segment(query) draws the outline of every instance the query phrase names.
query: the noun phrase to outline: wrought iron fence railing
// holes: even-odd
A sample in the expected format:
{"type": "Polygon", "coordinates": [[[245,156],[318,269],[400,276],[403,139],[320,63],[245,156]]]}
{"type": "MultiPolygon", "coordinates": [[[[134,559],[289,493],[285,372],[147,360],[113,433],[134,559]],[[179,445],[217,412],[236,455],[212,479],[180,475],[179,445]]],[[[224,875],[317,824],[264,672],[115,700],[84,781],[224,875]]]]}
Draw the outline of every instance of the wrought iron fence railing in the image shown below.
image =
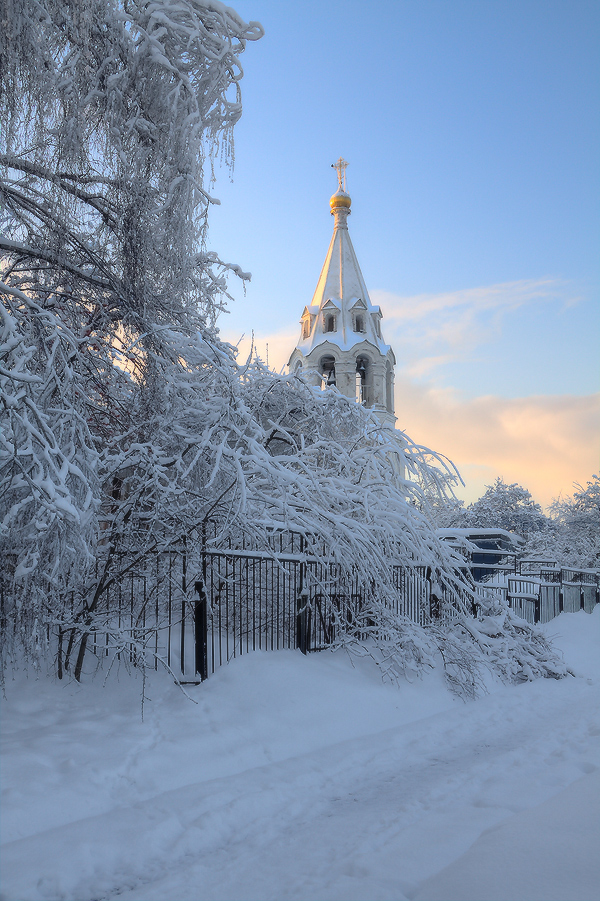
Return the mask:
{"type": "MultiPolygon", "coordinates": [[[[114,560],[114,568],[124,574],[110,582],[98,598],[92,616],[83,617],[74,600],[57,630],[57,652],[59,673],[72,667],[77,645],[85,631],[87,651],[97,658],[116,655],[132,664],[152,661],[155,668],[164,665],[185,681],[203,680],[228,660],[250,651],[298,648],[306,652],[332,645],[341,630],[357,633],[371,625],[365,612],[381,587],[363,582],[329,558],[316,558],[301,552],[301,545],[292,545],[298,553],[230,548],[213,549],[190,542],[178,549],[155,555],[150,565],[131,567],[114,560]]],[[[426,566],[393,566],[393,591],[386,596],[389,608],[421,624],[438,617],[453,598],[431,580],[431,572],[426,566]]]]}
{"type": "MultiPolygon", "coordinates": [[[[227,661],[250,651],[300,648],[304,653],[331,645],[342,630],[356,634],[369,629],[368,609],[382,587],[366,583],[331,559],[308,552],[302,536],[283,532],[273,534],[271,550],[258,551],[233,540],[216,549],[207,539],[183,542],[178,548],[143,558],[133,567],[125,556],[112,562],[117,574],[96,597],[93,612],[72,598],[53,631],[56,643],[58,673],[72,669],[83,636],[85,653],[98,658],[115,656],[130,663],[168,667],[179,680],[202,681],[227,661]]],[[[600,583],[597,572],[540,567],[536,574],[505,574],[501,584],[488,585],[504,597],[516,613],[532,623],[547,622],[562,611],[591,610],[600,600],[600,583]]],[[[459,602],[470,606],[474,592],[465,574],[464,590],[444,588],[432,581],[431,570],[424,566],[393,565],[393,583],[384,600],[390,610],[423,625],[439,618],[459,602]]]]}
{"type": "Polygon", "coordinates": [[[501,582],[497,577],[486,585],[504,598],[515,612],[530,623],[546,623],[563,612],[576,612],[583,609],[590,614],[596,605],[600,603],[600,574],[593,570],[578,570],[554,567],[546,568],[542,566],[535,572],[530,571],[523,575],[508,575],[501,582]]]}

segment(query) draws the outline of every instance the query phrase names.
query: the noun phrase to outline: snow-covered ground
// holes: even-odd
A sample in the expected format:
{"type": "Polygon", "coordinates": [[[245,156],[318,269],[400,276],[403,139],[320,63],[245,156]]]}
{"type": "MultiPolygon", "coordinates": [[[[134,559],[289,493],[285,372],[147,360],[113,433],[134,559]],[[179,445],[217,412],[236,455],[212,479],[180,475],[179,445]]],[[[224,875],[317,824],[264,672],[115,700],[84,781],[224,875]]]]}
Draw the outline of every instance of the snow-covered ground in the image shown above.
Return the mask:
{"type": "Polygon", "coordinates": [[[204,685],[189,689],[198,703],[192,705],[164,674],[149,677],[143,723],[140,716],[140,679],[124,675],[82,687],[18,674],[8,684],[2,707],[1,900],[8,901],[115,898],[142,901],[309,899],[394,899],[589,901],[600,898],[600,607],[592,614],[563,614],[546,627],[577,677],[511,686],[494,685],[479,701],[464,703],[448,694],[438,671],[413,684],[383,685],[372,663],[326,652],[306,657],[291,651],[252,654],[226,665],[204,685]]]}

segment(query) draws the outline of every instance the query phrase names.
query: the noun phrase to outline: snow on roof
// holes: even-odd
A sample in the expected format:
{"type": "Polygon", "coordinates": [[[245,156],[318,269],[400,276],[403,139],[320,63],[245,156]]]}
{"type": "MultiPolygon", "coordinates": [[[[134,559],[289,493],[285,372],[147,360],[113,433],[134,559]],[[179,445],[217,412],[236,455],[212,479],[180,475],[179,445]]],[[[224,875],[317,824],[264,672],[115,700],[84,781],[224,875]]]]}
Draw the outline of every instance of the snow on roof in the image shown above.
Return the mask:
{"type": "Polygon", "coordinates": [[[519,547],[525,543],[524,539],[516,533],[499,528],[472,528],[447,528],[437,529],[436,532],[439,537],[446,539],[464,540],[473,542],[479,539],[489,539],[498,538],[502,539],[509,544],[514,545],[515,549],[519,547]]]}
{"type": "Polygon", "coordinates": [[[333,208],[335,219],[333,234],[311,304],[304,309],[303,316],[308,312],[315,317],[308,335],[300,337],[296,348],[306,357],[315,348],[328,344],[342,351],[358,348],[362,343],[367,354],[370,345],[385,357],[392,350],[382,338],[379,327],[380,308],[371,303],[366,285],[350,237],[347,225],[348,208],[333,208]],[[336,313],[335,331],[327,331],[323,316],[317,314],[336,309],[340,312],[336,313]],[[362,316],[361,329],[357,330],[357,314],[362,316]]]}

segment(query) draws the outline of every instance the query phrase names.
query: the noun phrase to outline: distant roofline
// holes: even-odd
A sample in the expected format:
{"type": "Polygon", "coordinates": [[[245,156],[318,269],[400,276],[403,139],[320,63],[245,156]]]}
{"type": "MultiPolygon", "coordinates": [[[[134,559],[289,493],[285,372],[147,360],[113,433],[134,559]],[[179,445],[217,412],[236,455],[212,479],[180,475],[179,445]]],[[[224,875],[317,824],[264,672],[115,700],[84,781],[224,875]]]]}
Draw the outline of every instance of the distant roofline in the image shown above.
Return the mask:
{"type": "Polygon", "coordinates": [[[436,534],[442,538],[451,538],[464,539],[471,541],[477,538],[502,538],[516,545],[524,545],[526,540],[516,533],[499,528],[442,528],[436,530],[436,534]]]}

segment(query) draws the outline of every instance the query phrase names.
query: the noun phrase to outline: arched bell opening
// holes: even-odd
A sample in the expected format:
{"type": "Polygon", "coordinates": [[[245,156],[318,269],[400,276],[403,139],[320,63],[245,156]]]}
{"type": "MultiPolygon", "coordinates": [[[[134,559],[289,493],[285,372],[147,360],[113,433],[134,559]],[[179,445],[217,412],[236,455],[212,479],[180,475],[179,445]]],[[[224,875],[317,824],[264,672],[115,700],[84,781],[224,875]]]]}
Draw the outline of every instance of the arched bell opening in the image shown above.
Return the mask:
{"type": "Polygon", "coordinates": [[[372,380],[371,361],[369,357],[365,355],[359,355],[356,360],[356,401],[368,407],[372,405],[371,394],[371,384],[372,380]]]}
{"type": "Polygon", "coordinates": [[[336,385],[335,358],[331,355],[326,355],[321,358],[319,367],[321,372],[322,384],[323,389],[334,386],[336,385]]]}

